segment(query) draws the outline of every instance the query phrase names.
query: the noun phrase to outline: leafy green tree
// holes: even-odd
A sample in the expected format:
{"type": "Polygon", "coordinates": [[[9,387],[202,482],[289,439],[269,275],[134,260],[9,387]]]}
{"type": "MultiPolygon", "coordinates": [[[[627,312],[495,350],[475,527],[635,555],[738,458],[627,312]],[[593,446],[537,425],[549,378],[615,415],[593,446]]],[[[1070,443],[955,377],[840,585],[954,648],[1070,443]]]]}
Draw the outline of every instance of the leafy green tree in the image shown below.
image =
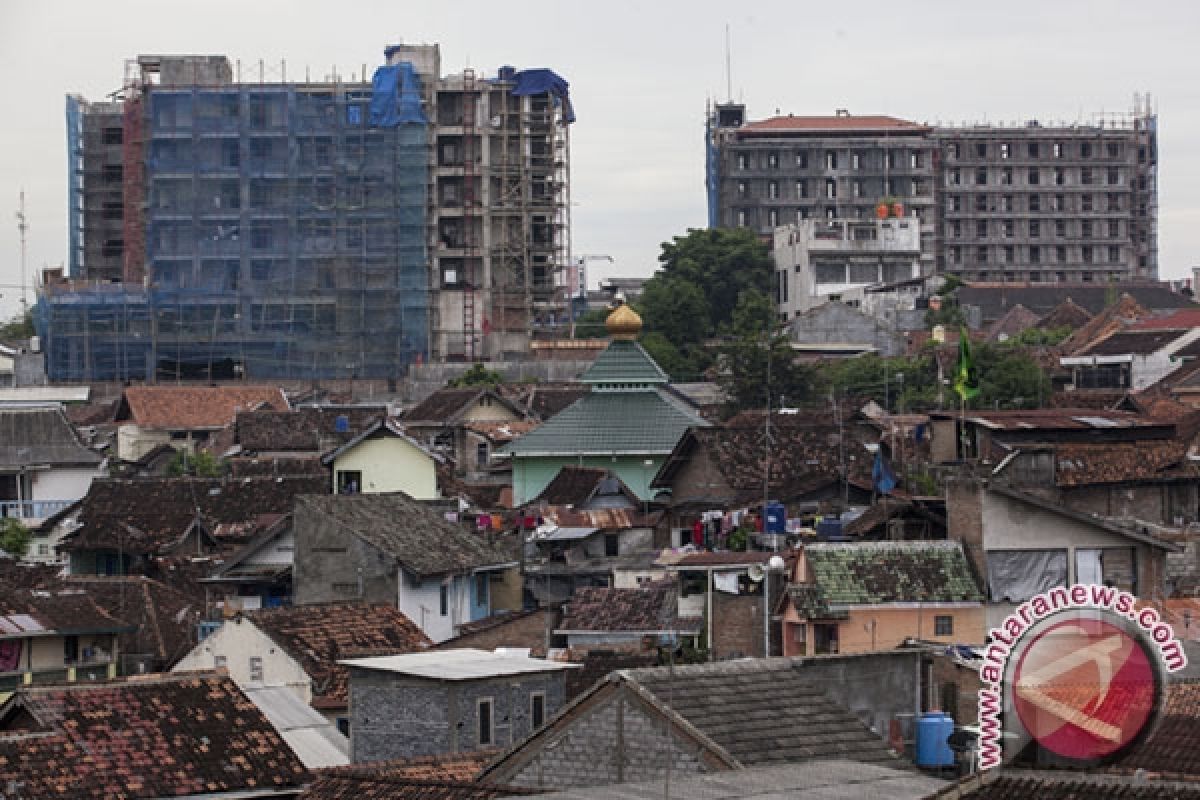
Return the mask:
{"type": "Polygon", "coordinates": [[[731,324],[726,327],[726,343],[720,348],[724,367],[719,381],[730,399],[728,411],[732,414],[744,409],[760,409],[765,407],[769,390],[772,406],[777,406],[784,400],[790,405],[799,405],[814,396],[815,372],[811,367],[797,363],[785,332],[777,325],[774,305],[766,294],[756,289],[743,290],[733,311],[731,324]]]}
{"type": "Polygon", "coordinates": [[[692,342],[715,333],[722,325],[730,322],[742,292],[751,289],[767,294],[771,288],[773,265],[767,248],[750,229],[691,229],[685,234],[663,244],[659,260],[662,268],[646,284],[641,303],[648,330],[658,330],[674,343],[692,342]],[[701,317],[706,317],[706,324],[698,325],[701,317]]]}
{"type": "Polygon", "coordinates": [[[606,309],[593,309],[583,312],[576,321],[574,329],[574,338],[578,339],[599,338],[604,338],[607,334],[605,322],[610,311],[606,309]]]}
{"type": "Polygon", "coordinates": [[[0,518],[0,549],[16,558],[23,558],[28,552],[32,539],[32,534],[30,530],[15,518],[0,518]]]}
{"type": "Polygon", "coordinates": [[[0,340],[14,340],[27,339],[35,334],[31,310],[26,310],[15,315],[7,321],[0,324],[0,340]]]}
{"type": "Polygon", "coordinates": [[[496,371],[487,369],[480,363],[475,363],[469,369],[459,376],[449,381],[447,385],[456,388],[461,388],[479,386],[494,386],[504,382],[503,375],[496,371]]]}
{"type": "Polygon", "coordinates": [[[168,475],[175,476],[192,476],[206,478],[217,478],[222,476],[224,472],[224,464],[210,453],[203,451],[190,454],[180,449],[174,456],[167,469],[168,475]]]}
{"type": "Polygon", "coordinates": [[[980,394],[970,405],[979,408],[1039,408],[1052,392],[1051,381],[1047,374],[1029,354],[1020,349],[981,344],[974,348],[973,355],[980,383],[980,394]]]}

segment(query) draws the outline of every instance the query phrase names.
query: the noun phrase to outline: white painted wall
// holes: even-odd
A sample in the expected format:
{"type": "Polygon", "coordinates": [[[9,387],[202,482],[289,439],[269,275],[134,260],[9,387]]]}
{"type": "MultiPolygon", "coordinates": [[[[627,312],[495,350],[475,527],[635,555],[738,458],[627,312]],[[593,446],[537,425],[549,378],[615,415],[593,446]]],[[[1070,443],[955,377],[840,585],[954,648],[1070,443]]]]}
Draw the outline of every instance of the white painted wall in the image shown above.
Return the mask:
{"type": "Polygon", "coordinates": [[[260,548],[245,558],[242,563],[246,565],[288,565],[294,562],[295,538],[293,529],[289,529],[263,544],[260,548]]]}
{"type": "Polygon", "coordinates": [[[86,495],[91,483],[100,473],[99,468],[53,468],[48,470],[30,471],[32,501],[64,500],[72,503],[86,495]]]}
{"type": "Polygon", "coordinates": [[[172,668],[173,672],[193,670],[211,670],[217,666],[216,656],[225,656],[225,665],[233,681],[241,687],[254,685],[285,686],[293,691],[308,705],[312,702],[311,680],[302,667],[262,631],[246,619],[239,617],[227,621],[220,629],[201,642],[172,668]],[[250,658],[255,656],[263,659],[263,681],[252,683],[250,679],[250,658]]]}
{"type": "Polygon", "coordinates": [[[399,582],[397,608],[420,627],[435,644],[456,636],[456,626],[470,620],[469,577],[458,576],[448,579],[448,606],[446,615],[440,615],[440,591],[442,579],[430,579],[414,587],[407,576],[402,576],[399,582]]]}
{"type": "Polygon", "coordinates": [[[337,473],[341,471],[359,471],[362,475],[361,493],[383,493],[401,491],[416,499],[436,499],[438,495],[434,460],[429,454],[402,438],[393,435],[364,440],[333,461],[333,491],[337,492],[337,473]]]}

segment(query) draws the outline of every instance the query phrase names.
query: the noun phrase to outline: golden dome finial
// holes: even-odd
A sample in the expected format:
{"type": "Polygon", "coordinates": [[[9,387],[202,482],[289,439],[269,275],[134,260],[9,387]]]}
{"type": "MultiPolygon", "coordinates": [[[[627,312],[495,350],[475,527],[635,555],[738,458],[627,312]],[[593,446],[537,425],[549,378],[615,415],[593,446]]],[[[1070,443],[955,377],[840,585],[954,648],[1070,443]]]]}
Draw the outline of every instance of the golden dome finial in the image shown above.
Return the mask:
{"type": "Polygon", "coordinates": [[[636,339],[642,330],[643,324],[641,317],[624,302],[624,297],[618,294],[616,298],[617,306],[606,318],[606,327],[609,334],[615,339],[623,339],[632,340],[636,339]]]}

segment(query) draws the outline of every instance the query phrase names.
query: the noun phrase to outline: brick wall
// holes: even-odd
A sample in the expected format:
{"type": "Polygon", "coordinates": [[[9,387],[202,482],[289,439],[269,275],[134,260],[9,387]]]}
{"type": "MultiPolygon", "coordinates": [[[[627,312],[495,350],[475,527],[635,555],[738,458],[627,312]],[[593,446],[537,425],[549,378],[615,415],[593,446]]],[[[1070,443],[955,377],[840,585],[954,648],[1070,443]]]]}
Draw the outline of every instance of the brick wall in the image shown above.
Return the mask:
{"type": "Polygon", "coordinates": [[[945,481],[947,524],[947,538],[963,542],[964,551],[975,570],[977,577],[986,578],[987,572],[983,543],[982,491],[978,483],[969,478],[956,478],[945,481]]]}
{"type": "Polygon", "coordinates": [[[940,653],[932,655],[932,692],[931,703],[940,710],[950,713],[957,725],[975,725],[978,721],[978,692],[981,687],[981,681],[977,670],[962,666],[946,655],[940,653]]]}
{"type": "Polygon", "coordinates": [[[733,658],[762,656],[764,647],[763,612],[764,601],[762,595],[734,595],[714,590],[712,605],[712,646],[715,661],[733,658]]]}
{"type": "Polygon", "coordinates": [[[591,706],[573,720],[565,732],[536,752],[531,760],[511,773],[503,772],[491,777],[501,783],[534,788],[563,788],[607,785],[620,782],[662,780],[669,762],[672,775],[681,777],[705,771],[697,755],[677,739],[672,738],[669,749],[661,719],[649,717],[638,703],[630,702],[623,687],[614,690],[604,702],[591,706]]]}
{"type": "Polygon", "coordinates": [[[565,682],[562,672],[543,673],[473,681],[441,681],[423,680],[381,671],[353,669],[350,681],[351,760],[355,763],[499,748],[505,749],[523,740],[533,732],[530,696],[535,693],[544,693],[546,720],[550,719],[565,704],[565,682]],[[486,698],[492,701],[493,724],[492,741],[486,744],[479,743],[479,701],[486,698]]]}

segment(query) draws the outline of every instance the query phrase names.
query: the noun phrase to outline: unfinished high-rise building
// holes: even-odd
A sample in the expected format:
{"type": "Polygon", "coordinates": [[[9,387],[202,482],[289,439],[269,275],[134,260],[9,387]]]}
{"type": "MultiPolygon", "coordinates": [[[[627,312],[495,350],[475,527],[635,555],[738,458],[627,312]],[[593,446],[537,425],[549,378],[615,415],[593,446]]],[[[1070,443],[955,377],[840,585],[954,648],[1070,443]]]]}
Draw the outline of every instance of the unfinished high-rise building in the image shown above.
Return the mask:
{"type": "Polygon", "coordinates": [[[747,123],[743,105],[725,104],[709,109],[707,186],[710,227],[750,227],[769,242],[773,229],[808,219],[864,219],[881,200],[899,201],[906,215],[919,219],[922,271],[951,273],[973,281],[1081,283],[1153,279],[1157,278],[1157,120],[1148,103],[1137,103],[1133,113],[1097,118],[1088,124],[965,125],[960,127],[932,127],[889,117],[838,114],[821,117],[779,116],[747,123]]]}
{"type": "Polygon", "coordinates": [[[141,56],[129,63],[117,103],[94,104],[68,98],[72,249],[67,281],[46,286],[35,317],[46,348],[48,371],[56,380],[223,378],[401,377],[411,364],[443,360],[480,360],[526,352],[533,337],[554,331],[565,318],[560,271],[569,263],[569,122],[573,121],[566,82],[549,70],[501,69],[494,77],[442,76],[437,45],[402,45],[387,48],[385,67],[345,80],[336,73],[295,83],[256,64],[251,79],[222,56],[141,56]]]}

